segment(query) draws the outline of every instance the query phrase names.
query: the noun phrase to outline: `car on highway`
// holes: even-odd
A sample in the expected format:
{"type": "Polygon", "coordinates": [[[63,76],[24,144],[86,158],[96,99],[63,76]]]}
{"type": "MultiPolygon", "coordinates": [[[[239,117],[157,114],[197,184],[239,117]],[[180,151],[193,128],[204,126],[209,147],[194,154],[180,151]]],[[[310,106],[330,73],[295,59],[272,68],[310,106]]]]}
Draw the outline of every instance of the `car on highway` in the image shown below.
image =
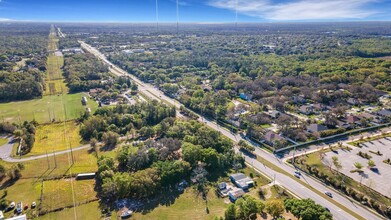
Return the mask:
{"type": "Polygon", "coordinates": [[[333,197],[332,193],[328,191],[326,191],[325,194],[326,195],[330,197],[331,199],[333,197]]]}
{"type": "Polygon", "coordinates": [[[329,208],[325,207],[324,207],[327,212],[330,212],[329,208]]]}
{"type": "Polygon", "coordinates": [[[299,179],[300,179],[301,176],[296,173],[295,172],[294,176],[299,179]]]}
{"type": "Polygon", "coordinates": [[[299,175],[300,176],[301,176],[301,172],[299,171],[295,171],[295,174],[299,175]]]}

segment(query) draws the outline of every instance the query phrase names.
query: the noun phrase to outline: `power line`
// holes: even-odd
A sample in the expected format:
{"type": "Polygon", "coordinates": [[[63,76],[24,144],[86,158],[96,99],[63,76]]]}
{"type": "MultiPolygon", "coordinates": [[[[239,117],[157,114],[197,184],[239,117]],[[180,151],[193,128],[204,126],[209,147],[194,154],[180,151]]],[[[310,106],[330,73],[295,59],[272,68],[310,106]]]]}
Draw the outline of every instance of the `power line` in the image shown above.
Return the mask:
{"type": "Polygon", "coordinates": [[[179,0],[176,0],[176,10],[177,24],[177,36],[179,33],[179,0]]]}
{"type": "Polygon", "coordinates": [[[155,8],[156,12],[155,11],[156,15],[156,27],[158,33],[159,30],[159,21],[158,6],[158,0],[156,0],[155,8]]]}
{"type": "Polygon", "coordinates": [[[238,17],[238,9],[237,11],[238,5],[238,0],[236,0],[235,5],[235,27],[237,27],[238,17]]]}

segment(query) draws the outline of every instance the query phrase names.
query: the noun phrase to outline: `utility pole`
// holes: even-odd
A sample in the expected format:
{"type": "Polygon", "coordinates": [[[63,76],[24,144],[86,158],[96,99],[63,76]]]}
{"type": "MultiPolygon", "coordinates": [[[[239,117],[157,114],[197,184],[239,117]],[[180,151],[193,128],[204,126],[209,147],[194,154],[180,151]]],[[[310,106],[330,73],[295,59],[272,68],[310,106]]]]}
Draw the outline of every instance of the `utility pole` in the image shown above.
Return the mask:
{"type": "Polygon", "coordinates": [[[72,148],[71,143],[69,143],[70,149],[72,160],[72,166],[74,163],[73,151],[72,148]]]}
{"type": "Polygon", "coordinates": [[[55,164],[55,168],[57,168],[56,158],[55,151],[53,151],[54,159],[55,164]]]}
{"type": "Polygon", "coordinates": [[[48,156],[47,150],[46,149],[46,154],[47,158],[46,156],[47,159],[48,169],[50,169],[49,157],[48,156]]]}

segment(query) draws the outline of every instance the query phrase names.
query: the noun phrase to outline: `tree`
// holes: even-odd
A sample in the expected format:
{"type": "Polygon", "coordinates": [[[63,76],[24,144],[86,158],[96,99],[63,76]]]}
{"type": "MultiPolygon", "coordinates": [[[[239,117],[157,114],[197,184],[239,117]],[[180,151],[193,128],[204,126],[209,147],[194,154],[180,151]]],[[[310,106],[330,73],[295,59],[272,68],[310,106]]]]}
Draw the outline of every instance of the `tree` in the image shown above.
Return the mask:
{"type": "Polygon", "coordinates": [[[356,169],[360,170],[364,167],[363,166],[361,163],[357,162],[355,162],[354,165],[356,168],[356,169]]]}
{"type": "Polygon", "coordinates": [[[263,211],[264,205],[261,201],[258,201],[254,198],[248,195],[246,195],[236,201],[235,204],[238,208],[237,215],[236,217],[239,219],[256,219],[258,213],[260,213],[263,211]]]}
{"type": "Polygon", "coordinates": [[[328,220],[332,220],[332,214],[328,211],[322,206],[318,204],[316,204],[313,200],[309,199],[297,199],[293,198],[291,199],[285,199],[284,203],[286,210],[290,212],[296,217],[303,220],[310,220],[317,219],[328,220]]]}
{"type": "Polygon", "coordinates": [[[368,160],[368,166],[370,169],[376,166],[375,162],[372,160],[368,160]]]}
{"type": "Polygon", "coordinates": [[[236,209],[235,204],[231,203],[228,207],[226,211],[225,212],[224,217],[225,215],[225,220],[236,220],[236,209]]]}
{"type": "Polygon", "coordinates": [[[339,171],[342,167],[341,163],[340,162],[338,157],[337,156],[333,156],[332,158],[332,162],[337,171],[339,171]]]}
{"type": "Polygon", "coordinates": [[[278,199],[274,199],[266,202],[265,207],[266,212],[269,214],[274,218],[276,218],[280,216],[284,213],[284,209],[285,210],[283,201],[282,201],[278,199]]]}
{"type": "Polygon", "coordinates": [[[106,146],[110,147],[114,147],[117,143],[119,138],[119,135],[117,133],[110,131],[103,133],[102,138],[102,139],[106,146]]]}
{"type": "Polygon", "coordinates": [[[205,164],[201,162],[199,162],[197,166],[193,169],[192,174],[192,176],[195,180],[197,184],[197,189],[202,192],[206,191],[205,190],[205,186],[207,182],[207,178],[206,177],[208,174],[207,170],[205,168],[205,164]]]}

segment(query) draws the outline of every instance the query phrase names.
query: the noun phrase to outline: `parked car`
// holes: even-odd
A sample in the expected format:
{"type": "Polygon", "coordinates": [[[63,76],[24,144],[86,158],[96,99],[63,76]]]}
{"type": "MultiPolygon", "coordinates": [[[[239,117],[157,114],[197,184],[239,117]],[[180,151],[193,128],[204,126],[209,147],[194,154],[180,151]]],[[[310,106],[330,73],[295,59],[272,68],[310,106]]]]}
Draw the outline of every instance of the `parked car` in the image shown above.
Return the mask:
{"type": "Polygon", "coordinates": [[[14,209],[15,207],[15,202],[11,202],[9,206],[9,209],[14,209]]]}
{"type": "Polygon", "coordinates": [[[16,206],[16,210],[15,210],[17,214],[21,214],[23,210],[23,203],[22,202],[18,202],[16,206]]]}
{"type": "Polygon", "coordinates": [[[27,210],[29,208],[28,204],[25,204],[24,206],[24,210],[27,210]]]}
{"type": "Polygon", "coordinates": [[[31,208],[35,208],[36,206],[36,202],[34,201],[33,203],[32,201],[31,208]]]}
{"type": "Polygon", "coordinates": [[[330,197],[331,199],[333,197],[332,193],[327,191],[326,190],[325,195],[326,195],[330,197]]]}

